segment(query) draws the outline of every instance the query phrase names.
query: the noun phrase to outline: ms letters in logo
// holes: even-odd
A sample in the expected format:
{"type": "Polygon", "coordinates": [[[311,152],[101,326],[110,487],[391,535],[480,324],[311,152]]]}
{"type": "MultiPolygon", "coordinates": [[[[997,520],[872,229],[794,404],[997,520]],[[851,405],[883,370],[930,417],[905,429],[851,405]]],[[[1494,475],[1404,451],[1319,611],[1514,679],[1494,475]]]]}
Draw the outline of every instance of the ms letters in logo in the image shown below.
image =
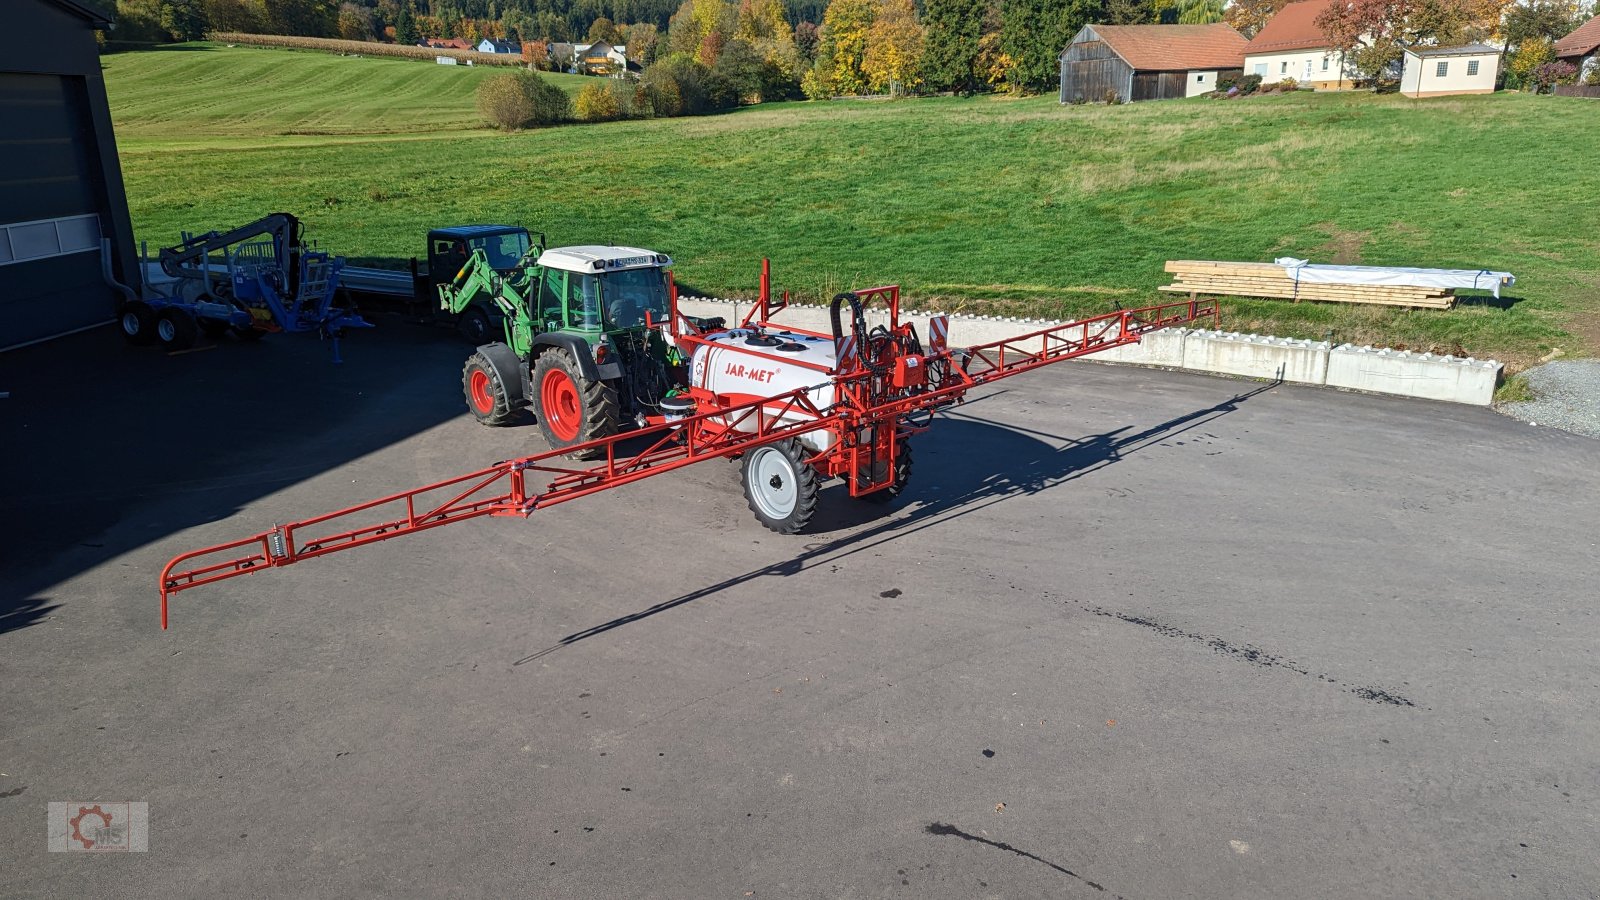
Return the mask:
{"type": "Polygon", "coordinates": [[[52,852],[145,852],[147,848],[148,824],[148,802],[48,802],[48,849],[52,852]]]}

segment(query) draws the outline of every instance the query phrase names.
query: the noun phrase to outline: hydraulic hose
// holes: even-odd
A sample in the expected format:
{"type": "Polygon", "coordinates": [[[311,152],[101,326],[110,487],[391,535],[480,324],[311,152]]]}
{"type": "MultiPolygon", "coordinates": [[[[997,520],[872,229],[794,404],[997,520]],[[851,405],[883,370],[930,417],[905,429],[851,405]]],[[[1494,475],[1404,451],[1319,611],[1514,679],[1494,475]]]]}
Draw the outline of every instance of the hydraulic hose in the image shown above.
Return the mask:
{"type": "Polygon", "coordinates": [[[840,304],[848,300],[852,309],[852,332],[857,337],[856,346],[857,356],[863,367],[879,376],[886,374],[889,369],[874,360],[870,351],[864,310],[858,295],[852,292],[841,292],[833,298],[830,307],[831,324],[836,345],[842,340],[843,332],[840,316],[840,304]]]}

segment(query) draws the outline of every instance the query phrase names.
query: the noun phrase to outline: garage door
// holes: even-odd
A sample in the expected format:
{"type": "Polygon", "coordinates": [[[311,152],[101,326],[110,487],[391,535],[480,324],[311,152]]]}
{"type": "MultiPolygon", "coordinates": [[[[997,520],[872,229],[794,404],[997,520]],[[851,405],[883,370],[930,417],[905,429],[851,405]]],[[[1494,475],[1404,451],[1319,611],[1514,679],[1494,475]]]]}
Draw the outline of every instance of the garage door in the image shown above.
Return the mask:
{"type": "Polygon", "coordinates": [[[0,349],[108,321],[113,311],[112,294],[101,281],[99,257],[101,187],[94,162],[95,142],[83,79],[51,75],[0,73],[0,179],[0,349]]]}

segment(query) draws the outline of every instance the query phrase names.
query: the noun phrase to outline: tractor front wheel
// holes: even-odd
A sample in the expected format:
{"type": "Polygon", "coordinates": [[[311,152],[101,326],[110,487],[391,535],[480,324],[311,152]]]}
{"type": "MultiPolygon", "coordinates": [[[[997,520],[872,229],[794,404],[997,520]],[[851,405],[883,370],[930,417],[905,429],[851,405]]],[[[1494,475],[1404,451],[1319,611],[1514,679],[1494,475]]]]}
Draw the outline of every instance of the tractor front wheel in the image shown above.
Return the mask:
{"type": "Polygon", "coordinates": [[[795,534],[804,529],[815,512],[820,489],[816,472],[805,461],[807,453],[803,444],[797,439],[790,439],[759,447],[744,454],[741,466],[741,480],[748,505],[759,521],[770,530],[782,534],[795,534]]]}
{"type": "MultiPolygon", "coordinates": [[[[533,386],[535,413],[544,438],[554,450],[613,435],[618,432],[619,406],[616,390],[602,381],[591,381],[582,377],[573,358],[566,349],[552,347],[539,356],[533,370],[533,386]]],[[[574,454],[575,458],[594,458],[604,454],[591,449],[574,454]]]]}
{"type": "Polygon", "coordinates": [[[467,361],[464,367],[462,379],[465,398],[468,409],[479,423],[488,426],[501,426],[510,422],[515,416],[515,411],[510,405],[506,388],[497,371],[481,353],[474,353],[467,361]]]}

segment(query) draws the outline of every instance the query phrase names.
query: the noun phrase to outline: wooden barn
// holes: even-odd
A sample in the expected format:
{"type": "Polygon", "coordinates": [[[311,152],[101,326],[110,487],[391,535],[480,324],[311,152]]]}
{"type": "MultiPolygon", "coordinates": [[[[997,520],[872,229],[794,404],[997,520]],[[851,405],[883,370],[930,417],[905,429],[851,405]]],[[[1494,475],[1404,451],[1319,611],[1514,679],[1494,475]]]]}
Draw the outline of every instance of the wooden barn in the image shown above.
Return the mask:
{"type": "Polygon", "coordinates": [[[1112,90],[1122,102],[1190,97],[1216,90],[1218,77],[1242,75],[1244,49],[1249,41],[1228,25],[1216,23],[1201,25],[1088,25],[1081,29],[1060,55],[1061,102],[1103,102],[1112,90]]]}

